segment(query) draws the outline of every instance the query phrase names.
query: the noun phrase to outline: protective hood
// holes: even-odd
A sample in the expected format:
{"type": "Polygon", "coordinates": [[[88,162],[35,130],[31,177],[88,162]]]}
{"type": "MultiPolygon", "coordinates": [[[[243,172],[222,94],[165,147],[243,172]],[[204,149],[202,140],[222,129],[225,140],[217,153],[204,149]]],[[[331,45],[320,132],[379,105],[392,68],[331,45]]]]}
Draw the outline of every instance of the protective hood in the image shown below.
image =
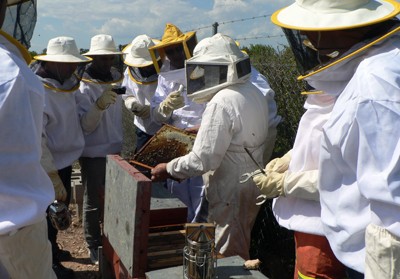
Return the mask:
{"type": "Polygon", "coordinates": [[[186,61],[185,70],[186,68],[186,76],[187,92],[188,98],[197,103],[203,103],[208,101],[221,89],[233,84],[242,83],[248,80],[250,76],[251,70],[250,60],[247,54],[243,53],[232,38],[218,33],[212,37],[204,39],[198,44],[194,50],[194,57],[186,61]]]}
{"type": "Polygon", "coordinates": [[[186,59],[192,58],[193,51],[197,43],[196,32],[190,31],[192,32],[182,33],[180,29],[171,23],[167,23],[164,32],[162,39],[159,43],[149,48],[150,54],[154,65],[158,73],[160,72],[160,68],[157,62],[159,56],[164,63],[166,57],[165,48],[173,45],[182,46],[186,59]]]}

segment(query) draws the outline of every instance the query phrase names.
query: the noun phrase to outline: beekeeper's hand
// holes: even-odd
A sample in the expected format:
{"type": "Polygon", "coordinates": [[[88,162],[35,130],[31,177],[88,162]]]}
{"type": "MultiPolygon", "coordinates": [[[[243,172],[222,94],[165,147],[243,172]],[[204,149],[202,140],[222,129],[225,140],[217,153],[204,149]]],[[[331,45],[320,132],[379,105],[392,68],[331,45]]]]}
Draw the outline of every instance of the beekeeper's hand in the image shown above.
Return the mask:
{"type": "Polygon", "coordinates": [[[144,105],[140,104],[136,98],[132,96],[129,96],[125,101],[125,107],[139,117],[144,119],[149,118],[150,114],[150,106],[148,105],[144,105]]]}
{"type": "Polygon", "coordinates": [[[103,110],[107,109],[110,105],[115,103],[116,101],[117,95],[118,94],[110,90],[105,90],[102,95],[97,99],[96,103],[97,107],[101,110],[103,110]]]}
{"type": "Polygon", "coordinates": [[[158,108],[158,110],[161,114],[166,116],[167,115],[171,114],[173,110],[179,109],[185,105],[183,96],[181,95],[181,91],[177,90],[178,91],[174,91],[167,96],[165,100],[161,102],[158,108]]]}
{"type": "Polygon", "coordinates": [[[265,195],[265,198],[273,198],[284,195],[284,182],[286,171],[285,173],[271,172],[266,172],[266,174],[262,174],[262,173],[253,177],[253,180],[256,185],[260,190],[262,195],[265,195]]]}
{"type": "Polygon", "coordinates": [[[60,177],[59,176],[57,171],[52,171],[48,173],[48,175],[52,181],[55,193],[55,199],[58,201],[66,201],[67,197],[67,193],[64,186],[62,181],[60,177]]]}
{"type": "Polygon", "coordinates": [[[266,171],[272,171],[280,173],[282,173],[288,170],[289,165],[291,158],[291,150],[288,152],[283,156],[279,158],[276,158],[272,160],[266,165],[265,170],[266,171]]]}
{"type": "Polygon", "coordinates": [[[153,182],[160,181],[164,181],[171,177],[169,173],[167,171],[167,163],[160,163],[151,170],[151,179],[153,182]]]}

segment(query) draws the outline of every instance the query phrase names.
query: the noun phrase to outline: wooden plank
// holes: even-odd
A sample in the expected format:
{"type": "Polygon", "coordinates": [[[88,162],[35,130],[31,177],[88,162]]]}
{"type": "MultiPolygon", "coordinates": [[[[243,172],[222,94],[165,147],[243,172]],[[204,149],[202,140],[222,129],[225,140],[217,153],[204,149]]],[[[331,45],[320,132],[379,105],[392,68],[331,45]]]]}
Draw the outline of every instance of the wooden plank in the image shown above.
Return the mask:
{"type": "Polygon", "coordinates": [[[147,258],[142,255],[147,255],[147,233],[149,225],[150,199],[151,193],[151,181],[119,156],[117,155],[107,155],[106,174],[105,201],[104,230],[104,234],[111,246],[113,251],[121,261],[121,265],[125,267],[128,272],[130,277],[134,278],[143,277],[146,270],[147,258]]]}

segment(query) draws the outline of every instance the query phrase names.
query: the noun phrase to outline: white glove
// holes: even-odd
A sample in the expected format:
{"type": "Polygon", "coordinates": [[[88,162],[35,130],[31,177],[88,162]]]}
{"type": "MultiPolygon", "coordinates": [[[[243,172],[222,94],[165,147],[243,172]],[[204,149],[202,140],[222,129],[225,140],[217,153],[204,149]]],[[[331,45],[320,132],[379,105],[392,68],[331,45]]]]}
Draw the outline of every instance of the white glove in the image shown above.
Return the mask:
{"type": "Polygon", "coordinates": [[[128,110],[132,111],[135,115],[141,118],[149,118],[150,114],[150,106],[148,105],[143,105],[139,103],[135,97],[131,96],[129,96],[125,101],[125,106],[128,110]]]}
{"type": "Polygon", "coordinates": [[[80,120],[82,128],[85,134],[89,134],[95,130],[98,126],[101,120],[102,115],[104,111],[99,109],[97,104],[95,104],[84,114],[83,114],[80,120]]]}
{"type": "Polygon", "coordinates": [[[55,193],[55,199],[58,201],[66,201],[67,197],[67,193],[64,186],[62,181],[60,177],[59,176],[57,171],[52,171],[48,173],[48,175],[52,181],[55,193]]]}
{"type": "Polygon", "coordinates": [[[165,116],[171,114],[173,110],[179,109],[185,105],[183,96],[181,95],[181,91],[177,90],[169,94],[165,100],[161,102],[158,108],[158,112],[165,116]]]}
{"type": "Polygon", "coordinates": [[[107,109],[110,105],[115,103],[116,102],[117,94],[114,92],[110,90],[105,90],[102,95],[97,99],[96,103],[97,107],[101,110],[103,110],[107,109]]]}

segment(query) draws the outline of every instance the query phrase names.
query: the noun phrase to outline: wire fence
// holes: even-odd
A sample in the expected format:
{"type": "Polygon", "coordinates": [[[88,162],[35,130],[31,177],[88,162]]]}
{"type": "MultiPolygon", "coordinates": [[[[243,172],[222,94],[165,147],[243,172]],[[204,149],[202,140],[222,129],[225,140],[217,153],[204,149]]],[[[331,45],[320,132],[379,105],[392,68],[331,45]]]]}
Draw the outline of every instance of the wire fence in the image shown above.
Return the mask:
{"type": "MultiPolygon", "coordinates": [[[[282,116],[282,121],[278,126],[277,138],[272,158],[280,157],[292,148],[296,134],[300,118],[304,111],[303,106],[305,99],[300,93],[304,90],[306,84],[297,81],[298,73],[295,62],[290,49],[286,48],[280,52],[264,46],[253,46],[248,51],[252,61],[252,65],[261,73],[267,77],[271,87],[275,92],[275,99],[278,109],[278,114],[282,116]]],[[[251,257],[260,259],[262,263],[260,267],[261,272],[272,279],[285,279],[293,278],[293,274],[295,262],[295,254],[293,232],[279,226],[273,214],[272,207],[272,200],[267,200],[261,207],[252,231],[251,257]]]]}

